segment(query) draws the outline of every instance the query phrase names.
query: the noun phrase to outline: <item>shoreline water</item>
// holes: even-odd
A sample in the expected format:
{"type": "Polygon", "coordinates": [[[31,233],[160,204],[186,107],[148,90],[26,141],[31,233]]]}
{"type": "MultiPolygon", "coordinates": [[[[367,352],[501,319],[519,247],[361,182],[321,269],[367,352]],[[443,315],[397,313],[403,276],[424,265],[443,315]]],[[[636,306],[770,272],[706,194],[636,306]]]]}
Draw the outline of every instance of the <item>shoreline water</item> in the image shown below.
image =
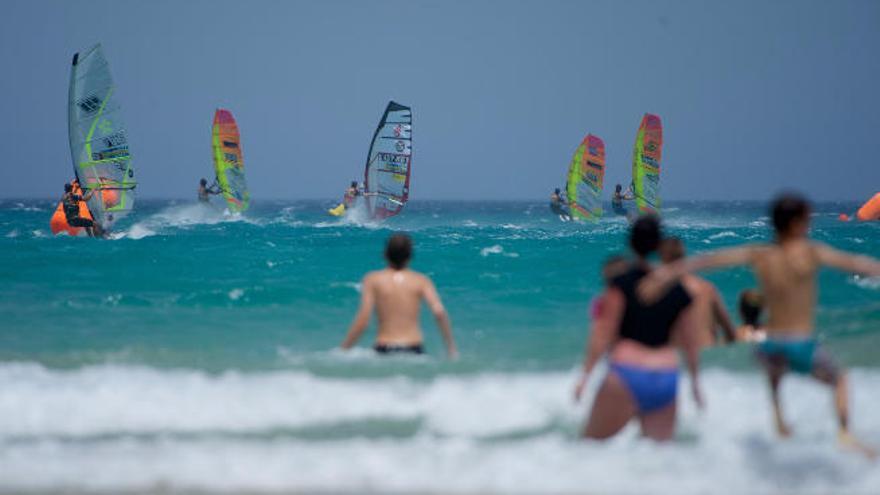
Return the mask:
{"type": "MultiPolygon", "coordinates": [[[[401,216],[378,226],[327,217],[322,201],[256,202],[247,214],[232,216],[187,202],[144,201],[110,241],[48,236],[49,200],[14,202],[0,200],[0,311],[0,492],[7,493],[404,493],[643,493],[647,491],[684,493],[871,493],[880,483],[875,465],[836,448],[830,392],[800,377],[788,378],[782,394],[796,437],[780,442],[773,434],[766,387],[745,344],[705,352],[707,411],[699,415],[687,395],[681,393],[679,435],[672,445],[660,446],[638,439],[634,428],[604,445],[576,440],[588,403],[572,404],[571,391],[586,337],[588,301],[601,289],[598,268],[604,256],[620,251],[628,223],[620,218],[606,218],[596,224],[564,224],[553,219],[545,202],[412,202],[401,216]],[[410,359],[379,359],[368,350],[372,329],[353,353],[335,351],[356,309],[361,275],[382,265],[381,243],[395,229],[412,233],[416,244],[414,267],[433,276],[451,316],[463,359],[453,364],[444,360],[439,336],[428,314],[423,319],[429,356],[410,359]]],[[[880,390],[880,286],[876,282],[823,271],[817,333],[842,364],[852,368],[853,430],[871,444],[880,445],[876,390],[880,390]]],[[[664,215],[670,232],[683,238],[691,252],[770,238],[763,203],[669,203],[664,215]]],[[[871,254],[880,240],[880,225],[837,222],[840,205],[820,203],[812,235],[837,247],[871,254]]],[[[731,309],[738,291],[755,283],[747,271],[710,274],[731,309]]]]}

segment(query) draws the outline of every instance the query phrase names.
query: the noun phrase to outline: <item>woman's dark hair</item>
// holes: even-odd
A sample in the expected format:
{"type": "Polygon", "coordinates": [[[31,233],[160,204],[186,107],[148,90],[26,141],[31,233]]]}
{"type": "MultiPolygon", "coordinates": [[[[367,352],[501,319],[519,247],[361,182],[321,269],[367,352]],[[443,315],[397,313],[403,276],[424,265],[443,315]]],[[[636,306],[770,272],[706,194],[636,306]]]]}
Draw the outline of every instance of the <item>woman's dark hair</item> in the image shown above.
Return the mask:
{"type": "Polygon", "coordinates": [[[793,222],[806,218],[809,214],[811,209],[808,201],[803,197],[794,193],[784,193],[776,198],[772,203],[771,210],[771,215],[774,227],[777,234],[783,234],[788,232],[793,222]]]}
{"type": "Polygon", "coordinates": [[[412,242],[408,235],[402,234],[394,234],[388,239],[385,250],[385,258],[392,267],[399,270],[405,268],[410,260],[412,255],[412,242]]]}
{"type": "Polygon", "coordinates": [[[64,186],[64,191],[67,192],[71,192],[73,188],[71,184],[69,183],[65,183],[64,186]]]}
{"type": "Polygon", "coordinates": [[[659,218],[654,215],[645,215],[638,218],[634,223],[631,228],[629,243],[633,251],[640,257],[645,257],[653,252],[657,250],[659,244],[662,237],[659,218]]]}

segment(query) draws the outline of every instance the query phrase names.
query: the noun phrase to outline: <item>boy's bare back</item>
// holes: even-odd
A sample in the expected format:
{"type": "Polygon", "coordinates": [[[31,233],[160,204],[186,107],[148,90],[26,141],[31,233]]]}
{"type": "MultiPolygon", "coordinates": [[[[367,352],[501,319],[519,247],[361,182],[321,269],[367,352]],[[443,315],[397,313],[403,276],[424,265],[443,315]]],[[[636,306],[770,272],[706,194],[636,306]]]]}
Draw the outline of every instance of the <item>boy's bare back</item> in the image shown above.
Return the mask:
{"type": "Polygon", "coordinates": [[[822,248],[806,239],[788,241],[784,243],[755,247],[753,251],[751,264],[759,281],[768,311],[767,333],[777,335],[809,335],[813,332],[816,297],[816,275],[820,265],[820,259],[817,250],[822,248]]]}

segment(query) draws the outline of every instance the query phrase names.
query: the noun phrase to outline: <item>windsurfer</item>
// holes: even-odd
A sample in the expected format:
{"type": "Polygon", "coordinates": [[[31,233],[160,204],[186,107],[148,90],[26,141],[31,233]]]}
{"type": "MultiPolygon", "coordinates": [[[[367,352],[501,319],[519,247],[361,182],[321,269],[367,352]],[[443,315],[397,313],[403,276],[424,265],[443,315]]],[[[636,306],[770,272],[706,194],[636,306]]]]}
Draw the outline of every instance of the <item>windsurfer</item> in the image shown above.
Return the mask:
{"type": "Polygon", "coordinates": [[[209,196],[219,194],[221,191],[218,186],[216,180],[209,188],[207,185],[207,180],[203,177],[200,181],[198,189],[198,200],[203,203],[208,203],[210,200],[209,196]]]}
{"type": "Polygon", "coordinates": [[[350,185],[346,191],[343,198],[343,203],[347,209],[351,209],[354,205],[357,197],[362,195],[362,191],[359,189],[357,181],[351,181],[350,185]]]}
{"type": "Polygon", "coordinates": [[[550,208],[553,213],[562,217],[569,217],[569,214],[566,201],[563,197],[559,188],[556,188],[550,197],[550,208]]]}
{"type": "Polygon", "coordinates": [[[65,183],[64,188],[64,194],[62,198],[62,203],[64,212],[68,225],[72,227],[79,227],[84,228],[90,237],[100,236],[102,233],[99,225],[95,224],[93,220],[80,217],[80,202],[90,200],[94,193],[94,189],[83,195],[77,194],[73,185],[77,184],[77,191],[81,192],[76,181],[73,184],[69,183],[65,183]]]}
{"type": "Polygon", "coordinates": [[[792,371],[807,374],[833,388],[838,422],[838,439],[841,444],[875,458],[876,452],[857,441],[849,431],[848,382],[845,372],[835,364],[817,342],[813,332],[817,290],[817,277],[820,267],[827,266],[850,273],[880,276],[880,260],[842,252],[809,239],[811,208],[806,200],[797,195],[787,194],[779,197],[772,204],[771,213],[776,239],[772,244],[754,244],[721,250],[663,266],[644,279],[638,291],[644,301],[656,300],[687,273],[723,267],[750,266],[758,279],[769,317],[765,329],[768,338],[757,345],[756,353],[768,376],[776,428],[780,436],[787,437],[792,433],[783,418],[779,397],[779,387],[785,372],[792,371]]]}
{"type": "Polygon", "coordinates": [[[628,216],[628,210],[623,206],[623,201],[630,201],[635,199],[631,187],[625,192],[623,192],[621,184],[617,184],[611,200],[612,209],[617,215],[628,216]]]}
{"type": "Polygon", "coordinates": [[[375,351],[382,354],[401,352],[419,354],[424,352],[422,334],[419,323],[420,304],[425,301],[433,314],[443,336],[449,357],[453,359],[457,357],[457,350],[452,333],[450,320],[433,283],[428,277],[408,268],[412,252],[412,242],[408,236],[396,233],[387,240],[385,255],[388,265],[385,269],[367,274],[362,281],[360,308],[341,346],[345,350],[353,347],[367,327],[374,309],[378,317],[378,331],[374,347],[375,351]]]}

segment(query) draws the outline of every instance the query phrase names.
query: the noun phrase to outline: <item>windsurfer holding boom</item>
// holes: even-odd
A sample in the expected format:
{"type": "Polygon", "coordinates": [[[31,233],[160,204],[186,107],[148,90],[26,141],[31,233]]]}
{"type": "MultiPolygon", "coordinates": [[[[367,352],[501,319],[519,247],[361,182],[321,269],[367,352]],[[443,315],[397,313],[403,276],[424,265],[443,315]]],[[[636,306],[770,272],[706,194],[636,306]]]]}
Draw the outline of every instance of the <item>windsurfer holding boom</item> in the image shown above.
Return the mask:
{"type": "Polygon", "coordinates": [[[626,192],[622,192],[622,184],[617,184],[611,201],[613,210],[616,215],[628,216],[628,210],[623,205],[623,201],[631,201],[635,199],[634,195],[632,191],[632,187],[628,188],[626,192]]]}

